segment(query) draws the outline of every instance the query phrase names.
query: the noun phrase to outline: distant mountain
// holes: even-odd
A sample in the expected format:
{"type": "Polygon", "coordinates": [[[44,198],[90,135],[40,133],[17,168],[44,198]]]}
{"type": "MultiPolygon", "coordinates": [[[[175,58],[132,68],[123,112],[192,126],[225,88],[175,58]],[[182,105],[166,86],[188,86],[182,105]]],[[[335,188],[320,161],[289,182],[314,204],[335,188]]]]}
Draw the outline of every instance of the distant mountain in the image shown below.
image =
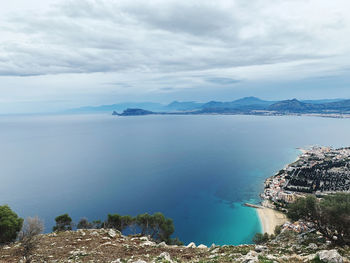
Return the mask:
{"type": "Polygon", "coordinates": [[[324,103],[308,103],[302,102],[296,99],[291,100],[286,100],[275,103],[269,106],[266,110],[273,111],[282,112],[305,113],[333,113],[331,112],[339,113],[343,113],[350,112],[350,100],[343,100],[334,102],[324,103]]]}
{"type": "Polygon", "coordinates": [[[111,114],[113,115],[126,116],[134,116],[149,115],[154,114],[154,112],[142,109],[134,108],[129,108],[123,111],[123,113],[119,114],[115,111],[111,114]]]}
{"type": "Polygon", "coordinates": [[[269,101],[263,100],[259,98],[251,96],[252,97],[245,97],[234,101],[232,102],[236,105],[270,105],[276,102],[274,101],[269,101]]]}
{"type": "Polygon", "coordinates": [[[241,99],[240,99],[229,102],[225,102],[211,101],[202,105],[202,109],[232,109],[246,109],[244,110],[253,109],[263,109],[272,104],[276,102],[272,101],[267,101],[254,97],[246,97],[241,99]]]}
{"type": "Polygon", "coordinates": [[[66,111],[65,113],[83,113],[116,112],[122,112],[126,109],[140,109],[154,113],[160,113],[164,114],[168,113],[185,114],[202,114],[206,113],[229,114],[264,114],[263,111],[267,111],[281,113],[350,113],[350,100],[334,99],[312,100],[299,100],[295,99],[278,101],[263,100],[256,97],[245,97],[237,100],[222,102],[224,101],[210,101],[205,103],[201,103],[193,101],[187,101],[183,102],[179,101],[174,101],[167,105],[150,102],[135,102],[96,106],[83,107],[66,111]]]}
{"type": "Polygon", "coordinates": [[[288,112],[300,112],[314,110],[314,109],[318,108],[319,105],[312,104],[310,103],[305,103],[300,101],[296,99],[291,99],[293,100],[286,100],[275,103],[269,106],[267,109],[271,111],[288,112]]]}
{"type": "Polygon", "coordinates": [[[343,100],[341,101],[333,102],[331,103],[323,104],[327,110],[333,110],[346,112],[350,112],[350,100],[343,100]]]}
{"type": "Polygon", "coordinates": [[[301,100],[301,102],[315,104],[320,104],[329,103],[342,101],[345,99],[322,99],[318,100],[301,100]]]}
{"type": "Polygon", "coordinates": [[[166,106],[165,105],[165,110],[176,111],[183,111],[199,109],[202,107],[203,103],[200,103],[191,101],[187,102],[182,102],[174,101],[166,106]]]}
{"type": "Polygon", "coordinates": [[[163,111],[164,109],[164,105],[159,103],[147,102],[132,102],[128,103],[123,103],[108,105],[94,106],[90,106],[72,109],[66,111],[66,113],[94,113],[103,112],[122,111],[128,108],[141,108],[146,110],[155,111],[163,111]]]}

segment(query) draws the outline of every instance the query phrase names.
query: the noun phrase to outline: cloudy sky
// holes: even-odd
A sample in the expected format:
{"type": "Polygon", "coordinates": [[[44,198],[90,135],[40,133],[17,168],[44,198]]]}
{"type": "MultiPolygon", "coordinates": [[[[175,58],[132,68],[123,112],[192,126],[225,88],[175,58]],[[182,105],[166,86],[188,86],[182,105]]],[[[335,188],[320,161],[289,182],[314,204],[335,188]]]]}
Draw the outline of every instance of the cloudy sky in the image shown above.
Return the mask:
{"type": "Polygon", "coordinates": [[[0,4],[0,113],[50,111],[89,105],[111,104],[126,101],[151,101],[167,103],[173,100],[231,100],[245,96],[257,96],[268,99],[305,98],[350,98],[350,5],[348,0],[140,0],[10,0],[0,4]]]}

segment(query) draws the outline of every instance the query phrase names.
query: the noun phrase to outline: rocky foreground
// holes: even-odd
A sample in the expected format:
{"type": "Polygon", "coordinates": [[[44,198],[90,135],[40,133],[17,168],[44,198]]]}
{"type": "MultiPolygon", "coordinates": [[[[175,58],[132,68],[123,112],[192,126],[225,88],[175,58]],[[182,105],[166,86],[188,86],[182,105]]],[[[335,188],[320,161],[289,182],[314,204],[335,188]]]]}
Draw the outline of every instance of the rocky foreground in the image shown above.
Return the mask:
{"type": "MultiPolygon", "coordinates": [[[[272,240],[263,245],[217,246],[213,245],[209,248],[203,245],[196,246],[193,242],[186,246],[169,246],[164,243],[157,244],[146,237],[136,236],[123,236],[117,231],[110,229],[86,229],[75,231],[70,231],[41,235],[37,245],[28,258],[33,262],[106,262],[110,263],[127,262],[133,263],[158,262],[213,262],[243,262],[247,263],[260,262],[266,263],[285,262],[350,262],[350,247],[333,247],[329,242],[323,241],[316,235],[311,236],[297,234],[289,232],[282,233],[272,240]]],[[[17,242],[8,246],[0,247],[0,263],[27,262],[23,256],[23,249],[21,243],[17,242]]]]}

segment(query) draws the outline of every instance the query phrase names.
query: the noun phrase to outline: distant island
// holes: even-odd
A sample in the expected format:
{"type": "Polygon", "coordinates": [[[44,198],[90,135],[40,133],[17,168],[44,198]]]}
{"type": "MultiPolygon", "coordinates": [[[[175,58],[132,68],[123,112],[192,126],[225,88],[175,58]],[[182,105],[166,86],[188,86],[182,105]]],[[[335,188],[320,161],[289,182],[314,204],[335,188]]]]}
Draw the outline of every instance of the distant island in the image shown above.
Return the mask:
{"type": "Polygon", "coordinates": [[[131,116],[146,115],[155,114],[154,112],[146,110],[140,109],[129,109],[129,108],[125,110],[124,109],[123,113],[119,114],[115,111],[113,111],[112,115],[125,116],[131,116]]]}
{"type": "MultiPolygon", "coordinates": [[[[339,118],[350,117],[350,99],[307,100],[303,101],[295,99],[279,101],[270,101],[264,100],[254,97],[247,97],[229,102],[211,101],[206,103],[188,102],[180,102],[176,101],[164,106],[152,104],[143,104],[144,107],[130,107],[134,104],[130,104],[125,110],[116,105],[115,108],[121,109],[122,113],[118,113],[117,109],[113,110],[113,115],[126,116],[135,116],[155,114],[166,115],[188,115],[211,114],[233,114],[256,115],[270,116],[289,115],[303,115],[327,117],[339,118]]],[[[112,104],[107,109],[113,109],[112,104]]]]}

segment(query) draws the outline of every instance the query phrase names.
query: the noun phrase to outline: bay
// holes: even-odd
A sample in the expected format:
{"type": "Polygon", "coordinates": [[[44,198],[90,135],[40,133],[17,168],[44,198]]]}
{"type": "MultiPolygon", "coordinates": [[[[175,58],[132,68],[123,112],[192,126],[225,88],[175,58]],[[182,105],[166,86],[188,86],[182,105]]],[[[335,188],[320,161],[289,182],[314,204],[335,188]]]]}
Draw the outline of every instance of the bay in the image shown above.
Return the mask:
{"type": "Polygon", "coordinates": [[[107,115],[45,115],[41,116],[0,116],[0,204],[8,204],[22,217],[37,215],[45,220],[46,232],[50,231],[58,214],[69,213],[76,223],[83,216],[90,220],[106,218],[108,213],[131,214],[162,212],[175,221],[175,235],[186,243],[193,241],[197,244],[237,244],[250,243],[253,235],[262,230],[255,210],[241,205],[245,202],[258,202],[264,180],[295,159],[299,153],[296,148],[315,144],[339,147],[350,145],[350,120],[299,116],[241,116],[237,115],[159,116],[116,117],[107,115]]]}

